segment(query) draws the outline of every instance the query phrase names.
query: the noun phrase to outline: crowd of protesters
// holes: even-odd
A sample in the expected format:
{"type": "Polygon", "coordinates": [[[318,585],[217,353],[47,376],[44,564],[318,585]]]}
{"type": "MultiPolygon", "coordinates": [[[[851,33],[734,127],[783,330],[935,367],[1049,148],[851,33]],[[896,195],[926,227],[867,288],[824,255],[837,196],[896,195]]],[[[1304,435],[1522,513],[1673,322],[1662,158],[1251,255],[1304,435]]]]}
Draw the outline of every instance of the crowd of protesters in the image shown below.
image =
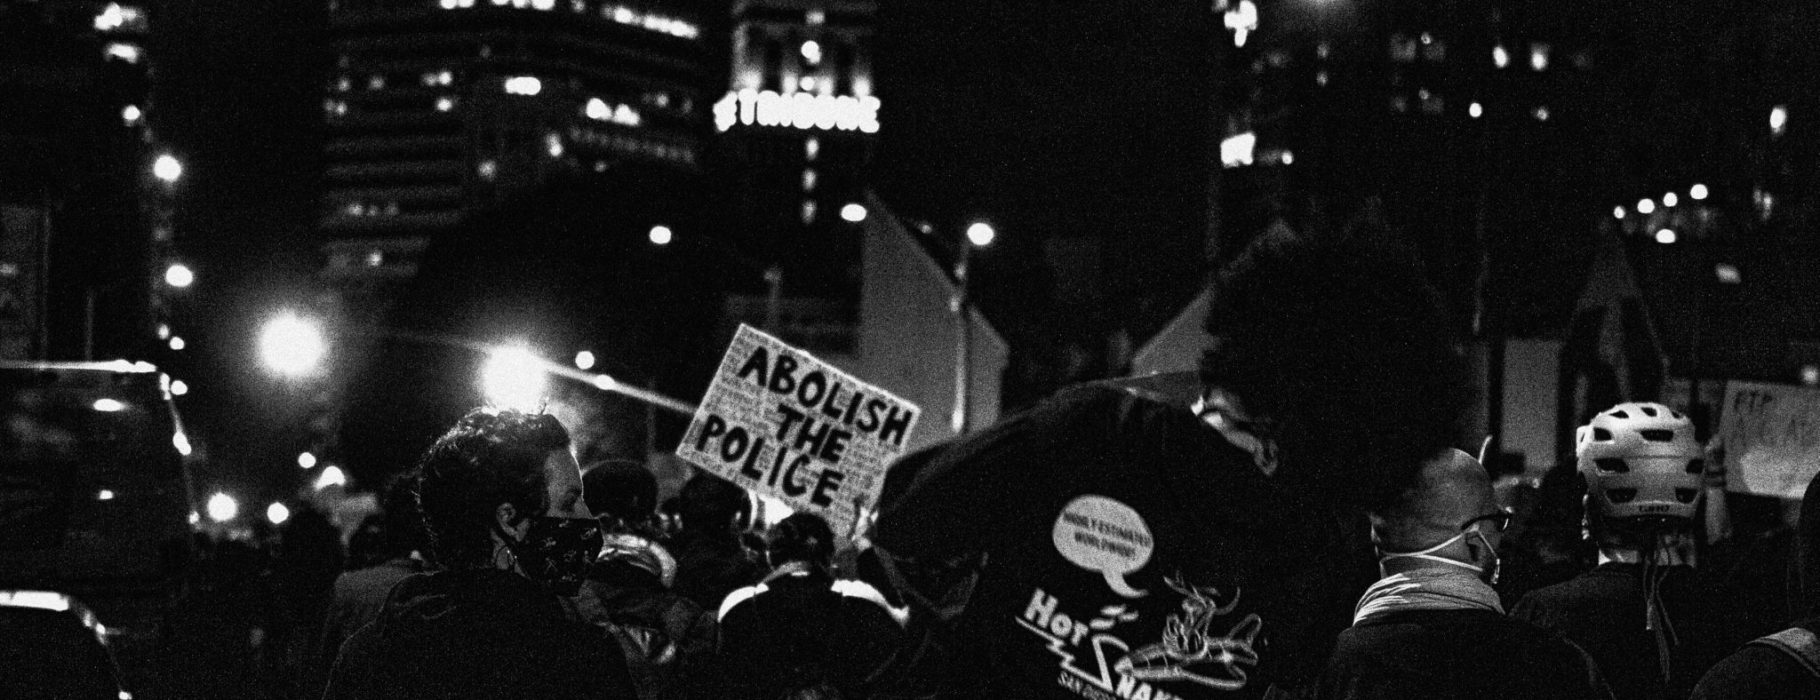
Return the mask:
{"type": "Polygon", "coordinates": [[[1700,442],[1692,418],[1660,403],[1623,402],[1597,413],[1577,433],[1574,464],[1557,469],[1544,487],[1499,488],[1480,459],[1454,448],[1467,398],[1463,351],[1416,258],[1365,231],[1315,238],[1268,234],[1217,276],[1207,330],[1215,340],[1188,392],[1128,381],[1076,386],[973,436],[906,456],[889,470],[874,527],[847,537],[810,512],[755,528],[749,493],[708,473],[696,474],[660,512],[656,479],[637,461],[578,464],[568,430],[550,415],[484,408],[469,412],[384,494],[384,510],[343,549],[324,517],[305,510],[275,537],[275,557],[236,543],[214,543],[170,630],[167,697],[906,698],[1748,698],[1819,697],[1820,502],[1808,497],[1796,525],[1750,516],[1775,506],[1726,492],[1723,451],[1700,442]]]}

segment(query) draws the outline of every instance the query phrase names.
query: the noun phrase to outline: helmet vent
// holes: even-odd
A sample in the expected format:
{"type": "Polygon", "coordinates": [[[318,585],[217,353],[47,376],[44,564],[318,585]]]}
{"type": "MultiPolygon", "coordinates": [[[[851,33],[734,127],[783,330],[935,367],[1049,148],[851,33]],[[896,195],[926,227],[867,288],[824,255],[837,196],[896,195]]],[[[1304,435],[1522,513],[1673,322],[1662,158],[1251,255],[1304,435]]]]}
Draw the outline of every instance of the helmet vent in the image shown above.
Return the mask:
{"type": "Polygon", "coordinates": [[[1639,431],[1641,435],[1646,441],[1653,442],[1672,442],[1674,438],[1674,431],[1671,429],[1649,429],[1639,431]]]}
{"type": "Polygon", "coordinates": [[[1670,409],[1670,416],[1674,419],[1679,420],[1684,418],[1683,414],[1673,409],[1670,409]]]}
{"type": "Polygon", "coordinates": [[[1596,467],[1602,472],[1624,473],[1630,471],[1628,464],[1623,458],[1597,458],[1595,462],[1596,467]]]}
{"type": "Polygon", "coordinates": [[[1704,459],[1694,459],[1688,461],[1686,468],[1686,473],[1691,474],[1699,474],[1704,472],[1704,459]]]}
{"type": "Polygon", "coordinates": [[[1609,414],[1613,417],[1621,419],[1629,419],[1630,417],[1628,413],[1622,410],[1616,410],[1609,414]]]}
{"type": "Polygon", "coordinates": [[[1608,442],[1613,439],[1613,435],[1608,429],[1595,427],[1593,431],[1593,440],[1601,442],[1608,442]]]}
{"type": "Polygon", "coordinates": [[[1654,418],[1654,417],[1658,417],[1658,412],[1654,407],[1644,406],[1639,408],[1646,416],[1654,418]]]}
{"type": "Polygon", "coordinates": [[[1675,495],[1678,502],[1685,504],[1690,504],[1694,502],[1697,496],[1697,490],[1689,488],[1675,488],[1675,495]]]}
{"type": "Polygon", "coordinates": [[[1638,491],[1633,488],[1627,488],[1623,489],[1610,489],[1606,491],[1607,498],[1611,503],[1618,504],[1628,503],[1636,498],[1638,491]]]}

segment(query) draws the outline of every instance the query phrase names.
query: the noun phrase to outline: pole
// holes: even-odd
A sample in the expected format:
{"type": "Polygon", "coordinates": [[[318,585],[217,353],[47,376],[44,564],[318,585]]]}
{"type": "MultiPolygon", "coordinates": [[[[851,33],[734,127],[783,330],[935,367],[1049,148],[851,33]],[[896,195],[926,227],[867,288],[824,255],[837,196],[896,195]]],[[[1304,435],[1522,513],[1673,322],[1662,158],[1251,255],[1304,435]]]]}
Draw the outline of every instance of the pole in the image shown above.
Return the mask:
{"type": "Polygon", "coordinates": [[[971,327],[969,312],[969,265],[972,246],[968,241],[962,241],[962,251],[956,268],[957,288],[953,306],[957,323],[957,346],[956,351],[954,408],[951,423],[954,432],[957,436],[967,434],[969,427],[970,345],[971,327]]]}
{"type": "Polygon", "coordinates": [[[767,299],[766,304],[765,327],[766,332],[776,335],[780,334],[782,295],[783,269],[780,264],[775,263],[764,270],[764,279],[767,285],[767,299]]]}
{"type": "Polygon", "coordinates": [[[94,332],[96,309],[96,290],[91,287],[84,289],[83,355],[84,361],[94,361],[94,332]]]}

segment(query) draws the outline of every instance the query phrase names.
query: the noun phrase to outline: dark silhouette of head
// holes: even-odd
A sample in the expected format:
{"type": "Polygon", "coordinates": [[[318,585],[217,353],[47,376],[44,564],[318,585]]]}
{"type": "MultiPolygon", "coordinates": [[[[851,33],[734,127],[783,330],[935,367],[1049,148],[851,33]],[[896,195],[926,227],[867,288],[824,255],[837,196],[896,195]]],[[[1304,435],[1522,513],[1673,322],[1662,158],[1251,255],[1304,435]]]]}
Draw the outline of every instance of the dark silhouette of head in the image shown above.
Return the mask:
{"type": "Polygon", "coordinates": [[[831,565],[835,547],[833,531],[825,519],[816,514],[803,512],[790,515],[775,525],[770,533],[768,550],[771,564],[777,567],[789,562],[804,562],[821,569],[827,569],[831,565]]]}
{"type": "Polygon", "coordinates": [[[439,564],[449,568],[475,568],[487,565],[492,549],[490,527],[499,504],[509,504],[520,513],[539,514],[547,509],[545,462],[551,452],[569,446],[569,434],[554,416],[482,407],[470,412],[429,448],[420,462],[417,493],[426,528],[439,564]]]}
{"type": "Polygon", "coordinates": [[[1424,460],[1455,441],[1467,397],[1464,359],[1451,320],[1414,254],[1376,230],[1358,230],[1307,238],[1279,228],[1257,238],[1212,280],[1213,304],[1204,327],[1214,338],[1200,365],[1203,383],[1230,391],[1277,442],[1281,461],[1277,477],[1323,500],[1372,507],[1388,503],[1411,482],[1424,460]]]}
{"type": "Polygon", "coordinates": [[[646,526],[655,515],[657,488],[655,476],[641,463],[623,459],[607,459],[590,465],[583,473],[584,496],[590,510],[611,529],[646,526]]]}
{"type": "Polygon", "coordinates": [[[750,507],[746,492],[738,486],[706,472],[696,474],[686,482],[679,496],[678,508],[683,530],[687,532],[710,534],[731,533],[740,515],[750,507]]]}

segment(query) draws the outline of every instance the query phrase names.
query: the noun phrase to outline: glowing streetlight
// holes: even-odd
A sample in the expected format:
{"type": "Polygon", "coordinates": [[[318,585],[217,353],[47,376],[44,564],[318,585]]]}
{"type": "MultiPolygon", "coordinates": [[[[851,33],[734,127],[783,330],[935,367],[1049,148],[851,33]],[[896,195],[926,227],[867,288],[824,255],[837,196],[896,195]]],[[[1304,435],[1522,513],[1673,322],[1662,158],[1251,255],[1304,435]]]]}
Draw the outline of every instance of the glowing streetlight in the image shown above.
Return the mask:
{"type": "Polygon", "coordinates": [[[180,336],[172,336],[167,342],[171,350],[176,351],[183,351],[187,346],[186,341],[180,336]]]}
{"type": "Polygon", "coordinates": [[[846,221],[852,223],[858,223],[864,221],[868,214],[867,209],[862,205],[858,203],[848,203],[842,207],[840,214],[841,218],[846,221]]]}
{"type": "Polygon", "coordinates": [[[1690,198],[1697,201],[1706,199],[1709,195],[1709,190],[1705,185],[1696,183],[1690,187],[1689,194],[1690,198]]]}
{"type": "Polygon", "coordinates": [[[1476,119],[1482,116],[1483,110],[1482,103],[1474,102],[1469,105],[1468,112],[1470,117],[1476,119]]]}
{"type": "Polygon", "coordinates": [[[1663,206],[1668,207],[1674,207],[1678,205],[1679,201],[1678,195],[1674,192],[1669,192],[1664,195],[1662,199],[1663,206]]]}
{"type": "Polygon", "coordinates": [[[1651,199],[1646,198],[1638,201],[1635,208],[1639,214],[1647,215],[1653,213],[1656,207],[1655,202],[1651,199]]]}
{"type": "Polygon", "coordinates": [[[189,388],[186,382],[182,380],[173,380],[170,387],[170,391],[173,396],[184,396],[189,392],[189,388]]]}
{"type": "Polygon", "coordinates": [[[597,357],[590,351],[584,350],[577,353],[574,360],[574,363],[578,369],[584,370],[588,370],[594,367],[597,357]]]}
{"type": "Polygon", "coordinates": [[[813,40],[809,40],[802,43],[800,47],[800,52],[805,61],[810,65],[816,65],[820,63],[823,57],[822,49],[818,42],[813,40]]]}
{"type": "Polygon", "coordinates": [[[492,351],[482,371],[482,390],[488,401],[496,406],[529,411],[537,409],[543,399],[547,381],[543,360],[523,346],[509,346],[492,351]]]}
{"type": "Polygon", "coordinates": [[[194,271],[182,262],[169,264],[164,275],[164,282],[171,287],[180,289],[189,287],[194,283],[195,279],[194,271]]]}
{"type": "Polygon", "coordinates": [[[1784,133],[1788,119],[1788,111],[1786,105],[1777,105],[1772,108],[1769,118],[1769,124],[1772,135],[1779,135],[1784,133]]]}
{"type": "Polygon", "coordinates": [[[1620,206],[1615,206],[1613,212],[1614,219],[1623,219],[1626,217],[1627,213],[1624,207],[1620,206]]]}
{"type": "Polygon", "coordinates": [[[1662,228],[1655,233],[1655,240],[1660,244],[1667,245],[1674,244],[1678,238],[1677,234],[1673,229],[1667,228],[1662,228]]]}
{"type": "Polygon", "coordinates": [[[661,246],[670,244],[674,239],[674,233],[668,226],[662,225],[655,225],[650,230],[648,234],[648,239],[652,244],[661,246]]]}
{"type": "Polygon", "coordinates": [[[274,502],[267,507],[265,516],[272,525],[280,525],[287,521],[291,515],[290,509],[282,503],[274,502]]]}
{"type": "Polygon", "coordinates": [[[210,520],[219,523],[224,523],[235,518],[238,513],[238,503],[233,497],[221,492],[217,492],[210,497],[206,505],[207,514],[210,520]]]}
{"type": "Polygon", "coordinates": [[[321,473],[315,482],[313,487],[317,492],[333,486],[340,486],[345,487],[347,483],[346,475],[338,466],[328,465],[321,473]]]}
{"type": "Polygon", "coordinates": [[[318,462],[318,458],[312,452],[306,451],[300,453],[296,460],[300,468],[307,470],[315,467],[318,462]]]}
{"type": "Polygon", "coordinates": [[[327,345],[322,333],[317,324],[291,313],[287,312],[265,323],[260,336],[260,356],[266,366],[279,375],[289,377],[302,377],[313,373],[326,355],[327,345]]]}
{"type": "Polygon", "coordinates": [[[969,242],[975,247],[985,247],[991,245],[997,234],[992,226],[984,222],[974,222],[967,227],[966,234],[969,242]]]}
{"type": "Polygon", "coordinates": [[[180,161],[171,154],[160,154],[154,161],[152,173],[156,178],[168,184],[173,184],[181,178],[184,169],[180,161]]]}

